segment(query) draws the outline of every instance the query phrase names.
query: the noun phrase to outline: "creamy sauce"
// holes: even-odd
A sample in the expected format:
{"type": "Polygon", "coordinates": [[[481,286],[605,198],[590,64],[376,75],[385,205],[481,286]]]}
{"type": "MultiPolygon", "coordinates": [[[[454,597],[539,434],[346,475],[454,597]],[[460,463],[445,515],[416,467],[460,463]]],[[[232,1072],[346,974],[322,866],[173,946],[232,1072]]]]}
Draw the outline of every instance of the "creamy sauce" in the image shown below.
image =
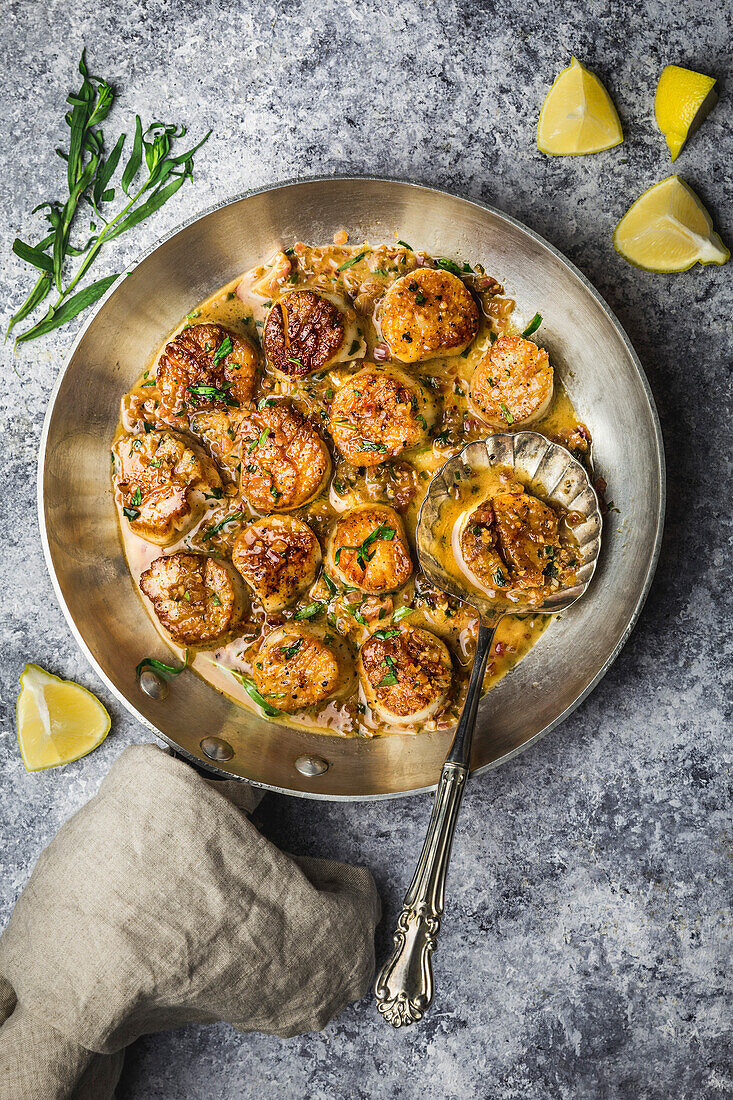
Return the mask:
{"type": "MultiPolygon", "coordinates": [[[[262,636],[314,601],[323,601],[325,620],[336,644],[349,654],[344,681],[336,697],[310,711],[278,715],[273,721],[339,736],[371,736],[392,733],[372,715],[352,670],[356,651],[374,629],[393,625],[393,617],[433,632],[446,642],[454,662],[454,686],[446,709],[419,729],[450,728],[460,713],[475,650],[478,623],[473,610],[436,590],[417,569],[403,588],[384,597],[365,597],[356,591],[333,593],[323,575],[285,612],[267,617],[257,599],[239,637],[215,648],[189,652],[189,662],[200,677],[247,709],[262,713],[232,671],[249,676],[262,636]]],[[[329,445],[334,462],[328,490],[295,512],[310,525],[323,544],[336,516],[361,502],[383,502],[400,511],[414,556],[417,514],[432,476],[468,442],[491,433],[469,405],[468,394],[472,372],[491,346],[491,336],[512,331],[511,314],[514,303],[502,293],[484,295],[478,336],[464,354],[405,367],[439,395],[440,413],[428,444],[368,470],[349,465],[334,450],[325,424],[334,391],[364,364],[361,360],[342,363],[312,377],[285,380],[261,370],[254,401],[270,394],[292,396],[329,445]]],[[[264,265],[224,286],[186,316],[164,343],[188,325],[214,321],[258,344],[269,303],[278,291],[312,288],[356,298],[365,292],[377,294],[419,263],[416,254],[396,246],[320,247],[295,246],[296,281],[272,282],[277,267],[264,265]],[[340,273],[336,269],[361,254],[361,258],[340,273]]],[[[124,551],[136,588],[142,573],[159,555],[184,549],[230,556],[232,543],[244,523],[258,514],[238,495],[235,459],[224,457],[213,436],[202,437],[229,482],[221,499],[211,499],[200,523],[177,543],[162,550],[134,535],[122,515],[122,494],[115,492],[124,551]],[[211,529],[236,512],[240,517],[212,535],[211,529]]],[[[498,627],[486,674],[485,689],[493,687],[527,652],[545,630],[549,616],[507,614],[498,627]]],[[[135,430],[148,415],[155,423],[155,366],[161,347],[124,400],[116,437],[135,430]]],[[[576,433],[579,420],[556,372],[554,396],[546,415],[531,428],[564,443],[576,433]]],[[[356,312],[356,323],[370,362],[380,337],[373,315],[356,312]]],[[[169,647],[172,643],[145,599],[145,608],[169,647]]],[[[196,416],[191,414],[191,430],[196,433],[196,416]]],[[[182,661],[185,650],[173,645],[182,661]]]]}

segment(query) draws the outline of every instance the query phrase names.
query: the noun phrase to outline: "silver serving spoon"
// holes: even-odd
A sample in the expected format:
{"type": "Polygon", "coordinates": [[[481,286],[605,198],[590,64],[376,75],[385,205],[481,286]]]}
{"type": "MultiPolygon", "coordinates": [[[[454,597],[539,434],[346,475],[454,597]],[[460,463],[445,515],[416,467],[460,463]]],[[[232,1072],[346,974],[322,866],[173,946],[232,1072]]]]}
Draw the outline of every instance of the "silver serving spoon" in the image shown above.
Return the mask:
{"type": "Polygon", "coordinates": [[[469,770],[472,740],[485,671],[496,627],[505,613],[558,613],[565,610],[585,592],[594,573],[600,549],[602,523],[597,496],[584,467],[567,449],[532,431],[513,434],[501,433],[470,443],[448,461],[431,482],[417,520],[417,548],[421,568],[433,585],[473,606],[480,617],[475,656],[464,707],[438,783],[433,809],[420,859],[405,898],[394,937],[394,950],[376,979],[375,988],[378,1009],[395,1028],[420,1020],[433,996],[432,960],[444,905],[444,888],[454,831],[469,770]],[[572,588],[557,590],[541,607],[498,607],[496,602],[468,588],[437,554],[434,538],[441,510],[447,505],[458,479],[466,479],[491,466],[508,466],[525,485],[543,499],[586,517],[572,530],[579,547],[579,566],[575,571],[577,581],[572,588]]]}

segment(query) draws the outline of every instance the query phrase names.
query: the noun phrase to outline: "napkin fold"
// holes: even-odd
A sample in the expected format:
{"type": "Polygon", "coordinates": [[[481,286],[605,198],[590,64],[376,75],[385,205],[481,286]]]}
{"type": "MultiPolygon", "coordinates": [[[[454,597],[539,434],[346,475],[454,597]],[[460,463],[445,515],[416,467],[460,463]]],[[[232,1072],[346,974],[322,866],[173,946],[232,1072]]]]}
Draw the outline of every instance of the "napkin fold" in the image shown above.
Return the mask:
{"type": "Polygon", "coordinates": [[[113,765],[95,797],[63,826],[39,859],[0,940],[0,1100],[108,1100],[120,1075],[124,1047],[141,1035],[186,1024],[226,1021],[241,1032],[258,1031],[286,1037],[322,1028],[335,1013],[367,991],[374,968],[374,930],[380,916],[380,902],[369,870],[330,861],[287,856],[260,835],[245,813],[257,802],[257,792],[242,782],[211,783],[154,745],[128,747],[113,765]]]}

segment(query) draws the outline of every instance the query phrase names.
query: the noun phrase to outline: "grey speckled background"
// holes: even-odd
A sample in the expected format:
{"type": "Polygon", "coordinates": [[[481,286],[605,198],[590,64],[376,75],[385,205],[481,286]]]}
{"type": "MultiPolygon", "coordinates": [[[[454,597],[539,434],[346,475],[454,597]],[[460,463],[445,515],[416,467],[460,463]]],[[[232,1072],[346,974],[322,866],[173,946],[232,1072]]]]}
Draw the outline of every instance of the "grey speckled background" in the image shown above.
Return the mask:
{"type": "MultiPolygon", "coordinates": [[[[414,178],[485,199],[530,224],[573,259],[616,310],[645,364],[660,410],[668,454],[670,510],[659,573],[640,623],[612,671],[574,716],[531,752],[475,783],[468,792],[456,842],[434,1007],[421,1027],[395,1034],[379,1020],[369,999],[350,1008],[323,1033],[288,1041],[240,1036],[224,1026],[187,1029],[141,1041],[129,1053],[119,1096],[124,1100],[299,1097],[664,1098],[731,1098],[731,903],[730,604],[730,371],[733,318],[732,267],[657,278],[628,267],[611,249],[611,230],[632,199],[671,169],[653,118],[653,91],[662,64],[675,60],[720,76],[722,101],[675,166],[707,201],[726,240],[733,243],[729,6],[699,1],[544,5],[537,0],[446,0],[439,4],[369,0],[211,2],[25,3],[5,5],[0,50],[3,65],[0,300],[5,317],[24,295],[28,276],[8,250],[15,232],[29,233],[28,209],[55,192],[63,168],[51,151],[63,136],[62,105],[83,43],[93,69],[113,78],[121,91],[112,129],[126,125],[134,113],[188,121],[194,134],[215,129],[192,184],[102,261],[99,274],[121,269],[160,235],[215,200],[284,178],[329,172],[380,173],[414,178]],[[535,121],[544,92],[573,51],[604,78],[616,101],[627,136],[621,148],[593,158],[545,159],[534,148],[535,121]]],[[[73,334],[73,326],[24,350],[15,380],[7,351],[0,407],[4,476],[0,498],[2,754],[0,924],[4,923],[40,851],[64,820],[87,800],[122,747],[147,735],[109,698],[78,651],[53,596],[41,554],[35,508],[35,460],[47,397],[73,334]],[[61,771],[28,777],[17,755],[12,719],[19,672],[29,658],[97,690],[114,714],[114,730],[100,752],[61,771]]],[[[325,805],[270,796],[257,814],[265,834],[298,852],[328,854],[370,865],[387,905],[379,937],[382,955],[423,833],[429,801],[325,805]]]]}

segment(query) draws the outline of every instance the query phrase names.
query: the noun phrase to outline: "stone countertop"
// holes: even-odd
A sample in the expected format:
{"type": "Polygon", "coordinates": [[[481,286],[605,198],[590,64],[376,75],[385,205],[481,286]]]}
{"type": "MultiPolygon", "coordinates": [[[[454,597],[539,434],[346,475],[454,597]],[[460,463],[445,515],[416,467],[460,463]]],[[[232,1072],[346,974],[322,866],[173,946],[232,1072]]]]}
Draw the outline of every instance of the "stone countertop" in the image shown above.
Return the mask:
{"type": "MultiPolygon", "coordinates": [[[[133,115],[186,121],[195,140],[210,126],[215,134],[197,159],[195,177],[172,202],[101,258],[97,277],[123,267],[176,224],[232,194],[280,180],[326,173],[383,174],[415,179],[486,200],[530,225],[576,262],[615,310],[643,359],[658,405],[668,453],[668,522],[657,578],[639,624],[611,672],[567,722],[526,754],[470,785],[458,826],[436,973],[437,999],[423,1024],[396,1034],[380,1020],[369,998],[349,1008],[323,1032],[287,1041],[238,1034],[226,1026],[187,1029],[142,1040],[128,1052],[119,1100],[305,1097],[644,1098],[733,1096],[731,1033],[730,611],[722,594],[730,591],[730,369],[733,321],[732,268],[701,268],[673,277],[650,276],[627,265],[612,249],[611,230],[634,198],[673,170],[653,118],[654,87],[663,63],[678,62],[722,77],[721,102],[674,166],[707,202],[724,240],[733,241],[729,31],[726,6],[686,0],[675,6],[590,3],[551,9],[537,0],[452,0],[436,5],[365,0],[231,3],[132,0],[76,5],[10,0],[0,41],[6,92],[0,111],[5,162],[0,178],[3,324],[28,290],[28,272],[9,252],[14,235],[33,236],[28,210],[60,190],[61,165],[51,152],[64,137],[63,106],[83,44],[92,70],[109,76],[120,89],[109,129],[129,129],[133,115]],[[572,52],[603,78],[617,105],[626,136],[622,147],[588,158],[546,159],[534,147],[536,117],[545,92],[572,52]]],[[[122,747],[148,737],[101,685],[74,643],[45,572],[36,519],[35,468],[42,418],[56,374],[78,326],[77,321],[20,352],[15,377],[7,344],[0,413],[5,472],[0,530],[1,683],[0,926],[4,925],[38,855],[64,820],[90,797],[122,747]],[[14,743],[13,714],[19,673],[29,658],[98,692],[113,714],[113,733],[97,753],[60,771],[27,776],[14,743]]],[[[387,910],[377,937],[382,958],[421,842],[430,807],[427,797],[368,804],[329,804],[267,796],[256,817],[265,834],[291,850],[365,863],[373,870],[387,910]]]]}

